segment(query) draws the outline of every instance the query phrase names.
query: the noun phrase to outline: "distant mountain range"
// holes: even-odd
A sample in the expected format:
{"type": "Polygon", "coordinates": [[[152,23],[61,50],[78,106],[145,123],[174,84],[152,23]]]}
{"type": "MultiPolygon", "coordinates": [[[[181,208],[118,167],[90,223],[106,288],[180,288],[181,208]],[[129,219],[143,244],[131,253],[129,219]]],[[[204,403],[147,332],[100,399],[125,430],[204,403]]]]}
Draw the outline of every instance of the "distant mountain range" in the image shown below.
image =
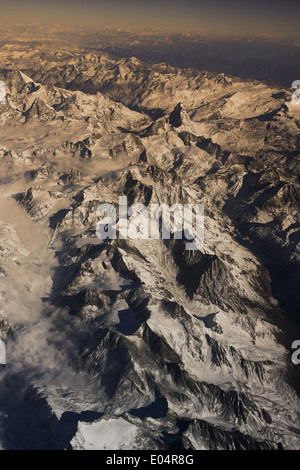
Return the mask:
{"type": "Polygon", "coordinates": [[[73,26],[32,24],[12,25],[2,23],[0,34],[0,43],[2,47],[10,44],[19,46],[19,50],[29,48],[41,50],[58,49],[106,52],[118,59],[134,57],[153,64],[161,62],[165,62],[177,67],[193,68],[201,71],[206,70],[245,78],[272,81],[290,88],[293,81],[300,79],[300,69],[299,58],[300,44],[299,40],[276,36],[235,36],[207,33],[198,34],[194,32],[178,33],[140,28],[136,30],[121,28],[114,29],[102,26],[73,26]]]}

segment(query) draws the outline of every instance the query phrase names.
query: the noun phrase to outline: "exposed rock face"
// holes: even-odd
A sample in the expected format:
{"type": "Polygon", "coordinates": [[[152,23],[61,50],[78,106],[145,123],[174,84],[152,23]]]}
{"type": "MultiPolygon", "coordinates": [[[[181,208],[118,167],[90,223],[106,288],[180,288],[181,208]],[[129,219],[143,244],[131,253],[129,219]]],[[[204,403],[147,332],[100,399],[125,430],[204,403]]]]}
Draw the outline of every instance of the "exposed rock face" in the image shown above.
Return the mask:
{"type": "Polygon", "coordinates": [[[2,195],[0,199],[0,337],[7,339],[9,363],[1,373],[0,408],[0,441],[3,448],[82,449],[88,448],[163,449],[299,449],[299,372],[290,359],[290,347],[298,332],[300,262],[299,241],[299,111],[289,103],[287,90],[273,98],[274,90],[267,85],[209,73],[169,68],[166,74],[162,65],[149,66],[137,60],[116,60],[97,54],[82,58],[76,51],[70,65],[62,54],[53,68],[53,57],[44,57],[44,69],[26,70],[32,78],[19,71],[5,72],[8,94],[7,104],[0,107],[0,150],[2,195]],[[118,206],[119,196],[127,196],[128,204],[144,204],[150,212],[152,204],[205,204],[205,242],[200,250],[186,251],[185,239],[179,240],[172,219],[170,239],[100,239],[96,237],[97,209],[102,202],[118,206]],[[113,440],[108,441],[106,429],[112,429],[113,440]]]}
{"type": "Polygon", "coordinates": [[[169,120],[170,124],[174,127],[177,128],[181,126],[182,124],[182,119],[181,115],[182,109],[181,103],[178,103],[170,115],[169,120]]]}

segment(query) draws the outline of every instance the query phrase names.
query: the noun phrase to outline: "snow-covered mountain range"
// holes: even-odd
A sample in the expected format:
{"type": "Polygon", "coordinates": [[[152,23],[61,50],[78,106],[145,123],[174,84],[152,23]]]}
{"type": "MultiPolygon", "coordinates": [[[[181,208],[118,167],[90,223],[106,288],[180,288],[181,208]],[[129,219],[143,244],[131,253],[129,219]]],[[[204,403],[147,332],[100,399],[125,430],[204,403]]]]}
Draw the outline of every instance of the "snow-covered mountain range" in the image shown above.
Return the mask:
{"type": "Polygon", "coordinates": [[[5,449],[299,449],[299,370],[291,361],[291,344],[299,335],[300,227],[299,204],[300,106],[291,102],[292,90],[219,74],[172,67],[166,64],[149,65],[134,58],[117,60],[100,52],[19,50],[16,45],[2,49],[0,78],[6,85],[6,103],[0,105],[0,337],[6,344],[7,363],[0,371],[0,444],[5,449]],[[205,204],[205,242],[201,251],[185,251],[184,240],[101,240],[96,236],[97,208],[101,203],[117,204],[120,196],[126,196],[131,204],[205,204]]]}

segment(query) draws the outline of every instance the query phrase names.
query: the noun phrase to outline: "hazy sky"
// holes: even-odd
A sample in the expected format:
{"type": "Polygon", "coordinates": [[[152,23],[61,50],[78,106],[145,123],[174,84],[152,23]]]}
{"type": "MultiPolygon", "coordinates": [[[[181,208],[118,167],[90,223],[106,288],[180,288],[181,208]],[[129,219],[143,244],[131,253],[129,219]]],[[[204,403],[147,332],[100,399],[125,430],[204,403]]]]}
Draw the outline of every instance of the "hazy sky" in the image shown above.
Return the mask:
{"type": "Polygon", "coordinates": [[[42,0],[0,0],[1,12],[1,19],[29,21],[30,19],[60,23],[89,23],[111,26],[147,26],[156,27],[160,29],[187,30],[202,32],[209,31],[216,33],[249,34],[275,34],[286,36],[294,36],[300,38],[299,20],[300,16],[300,0],[294,0],[197,0],[79,0],[53,0],[48,3],[42,0]]]}

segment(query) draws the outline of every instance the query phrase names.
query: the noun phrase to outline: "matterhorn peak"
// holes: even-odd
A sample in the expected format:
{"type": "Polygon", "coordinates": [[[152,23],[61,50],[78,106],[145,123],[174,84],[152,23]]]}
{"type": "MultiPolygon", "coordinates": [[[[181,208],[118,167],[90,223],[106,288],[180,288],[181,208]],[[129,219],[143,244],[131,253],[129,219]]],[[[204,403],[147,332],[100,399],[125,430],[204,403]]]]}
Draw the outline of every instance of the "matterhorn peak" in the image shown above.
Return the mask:
{"type": "Polygon", "coordinates": [[[194,126],[189,117],[186,111],[185,111],[181,102],[179,102],[172,111],[169,116],[169,123],[172,127],[177,129],[178,130],[183,130],[191,132],[195,132],[194,126]]]}
{"type": "Polygon", "coordinates": [[[169,117],[169,122],[173,127],[177,128],[181,126],[182,124],[182,112],[183,108],[180,102],[179,102],[171,113],[169,117]]]}

